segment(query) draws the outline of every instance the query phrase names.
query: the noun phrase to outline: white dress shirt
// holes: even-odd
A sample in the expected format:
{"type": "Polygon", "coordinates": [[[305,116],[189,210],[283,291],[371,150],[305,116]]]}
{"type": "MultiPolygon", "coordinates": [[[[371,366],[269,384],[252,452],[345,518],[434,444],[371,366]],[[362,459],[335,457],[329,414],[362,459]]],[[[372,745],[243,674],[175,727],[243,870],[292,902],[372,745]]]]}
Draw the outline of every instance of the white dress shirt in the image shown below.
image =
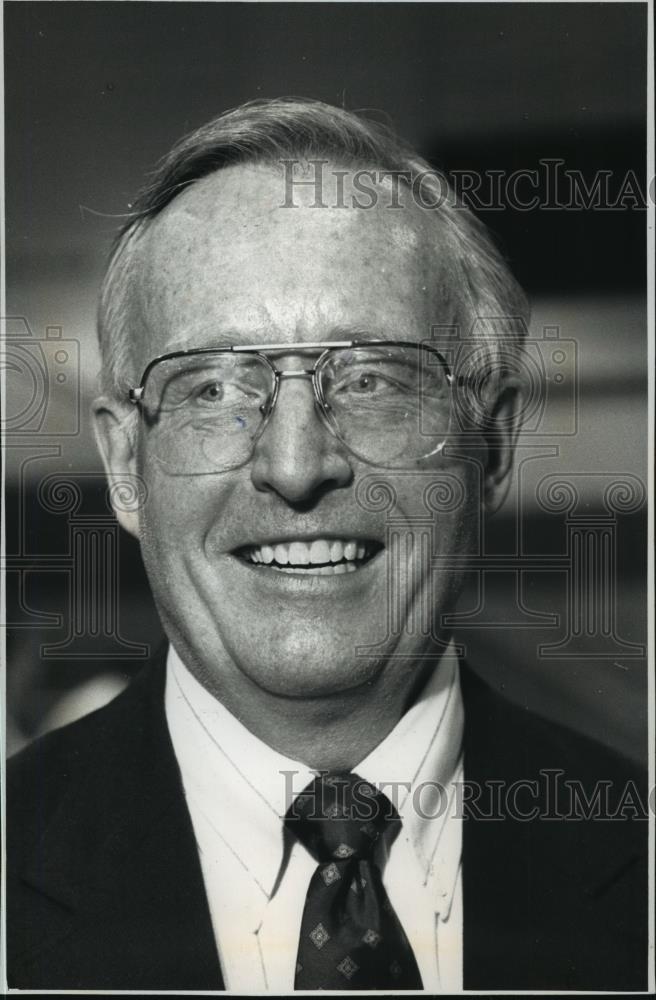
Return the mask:
{"type": "MultiPolygon", "coordinates": [[[[226,990],[233,992],[272,992],[282,994],[292,992],[301,922],[308,886],[317,864],[304,846],[283,831],[283,819],[293,799],[317,774],[306,766],[281,754],[255,737],[191,675],[171,646],[167,662],[166,715],[198,847],[203,877],[226,990]]],[[[352,770],[384,792],[395,803],[404,825],[386,854],[378,858],[386,891],[414,951],[426,992],[453,992],[462,990],[461,820],[452,807],[456,783],[462,781],[463,712],[457,660],[449,649],[419,698],[387,737],[352,770]]]]}

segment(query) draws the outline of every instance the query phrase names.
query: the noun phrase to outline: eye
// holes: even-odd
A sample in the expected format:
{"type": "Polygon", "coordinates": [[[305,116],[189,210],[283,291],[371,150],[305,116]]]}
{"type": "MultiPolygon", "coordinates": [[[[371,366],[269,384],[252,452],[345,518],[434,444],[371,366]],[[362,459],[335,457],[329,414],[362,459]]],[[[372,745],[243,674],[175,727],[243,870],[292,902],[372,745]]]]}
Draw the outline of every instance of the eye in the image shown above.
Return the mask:
{"type": "Polygon", "coordinates": [[[373,373],[362,373],[357,378],[351,387],[352,391],[358,391],[363,393],[372,392],[383,387],[386,381],[373,373]]]}
{"type": "Polygon", "coordinates": [[[216,380],[207,383],[198,389],[195,394],[197,399],[209,403],[214,403],[221,402],[224,397],[224,384],[216,380]]]}
{"type": "Polygon", "coordinates": [[[383,374],[379,371],[365,369],[344,378],[337,386],[337,391],[352,393],[359,395],[371,395],[386,392],[404,390],[398,377],[394,377],[388,373],[383,374]]]}

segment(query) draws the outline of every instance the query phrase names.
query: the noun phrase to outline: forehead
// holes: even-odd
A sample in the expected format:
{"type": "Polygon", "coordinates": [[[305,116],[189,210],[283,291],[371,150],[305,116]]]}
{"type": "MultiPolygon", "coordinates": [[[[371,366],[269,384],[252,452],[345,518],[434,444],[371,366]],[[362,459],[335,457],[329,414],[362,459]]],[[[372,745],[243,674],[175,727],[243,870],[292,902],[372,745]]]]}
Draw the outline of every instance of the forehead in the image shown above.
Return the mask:
{"type": "Polygon", "coordinates": [[[230,167],[203,178],[175,199],[147,230],[143,241],[138,292],[151,352],[223,342],[327,340],[343,329],[356,329],[382,336],[419,340],[428,336],[431,322],[448,322],[449,298],[445,256],[440,250],[436,224],[417,206],[391,207],[388,193],[380,186],[372,207],[358,207],[358,201],[368,204],[352,171],[339,179],[328,164],[323,170],[322,207],[315,207],[316,193],[313,184],[296,186],[290,206],[282,170],[264,165],[230,167]]]}

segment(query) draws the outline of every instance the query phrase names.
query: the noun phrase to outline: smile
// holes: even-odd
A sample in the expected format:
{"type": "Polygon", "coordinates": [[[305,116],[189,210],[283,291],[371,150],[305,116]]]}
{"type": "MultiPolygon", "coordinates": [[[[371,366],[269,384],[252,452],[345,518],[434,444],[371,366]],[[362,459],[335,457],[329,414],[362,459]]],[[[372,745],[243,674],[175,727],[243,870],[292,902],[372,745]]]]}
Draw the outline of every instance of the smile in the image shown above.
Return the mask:
{"type": "Polygon", "coordinates": [[[256,567],[286,573],[328,576],[354,572],[363,566],[381,550],[381,544],[372,540],[338,539],[317,538],[311,541],[299,540],[243,547],[237,554],[245,561],[256,567]]]}

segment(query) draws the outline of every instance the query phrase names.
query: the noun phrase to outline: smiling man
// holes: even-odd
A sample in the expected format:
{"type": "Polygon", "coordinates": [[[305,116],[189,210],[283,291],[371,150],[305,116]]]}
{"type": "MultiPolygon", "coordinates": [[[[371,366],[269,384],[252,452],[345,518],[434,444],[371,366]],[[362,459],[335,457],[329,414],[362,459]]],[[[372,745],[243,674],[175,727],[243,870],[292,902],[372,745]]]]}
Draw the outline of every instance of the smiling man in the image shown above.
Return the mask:
{"type": "Polygon", "coordinates": [[[100,312],[104,394],[93,406],[99,444],[110,479],[140,478],[142,506],[117,517],[138,540],[169,645],[130,688],[107,708],[31,747],[13,766],[10,945],[12,985],[37,988],[292,990],[357,989],[567,988],[638,984],[639,942],[615,914],[642,907],[624,844],[610,874],[599,861],[619,837],[606,824],[603,842],[593,823],[528,824],[525,805],[494,823],[456,807],[494,783],[523,782],[530,792],[540,766],[620,780],[621,769],[591,745],[506,705],[457,662],[444,619],[455,606],[483,510],[495,510],[506,495],[521,407],[522,294],[479,224],[451,198],[443,182],[389,133],[342,110],[313,102],[275,101],[250,104],[224,115],[183,140],[157,169],[120,237],[105,281],[100,312]],[[478,321],[477,371],[460,372],[443,331],[456,341],[478,321]],[[602,920],[586,892],[609,878],[602,920]],[[595,943],[595,961],[581,958],[581,927],[595,943]],[[516,360],[499,365],[497,337],[516,360]],[[599,966],[612,941],[615,958],[599,966]]]}

